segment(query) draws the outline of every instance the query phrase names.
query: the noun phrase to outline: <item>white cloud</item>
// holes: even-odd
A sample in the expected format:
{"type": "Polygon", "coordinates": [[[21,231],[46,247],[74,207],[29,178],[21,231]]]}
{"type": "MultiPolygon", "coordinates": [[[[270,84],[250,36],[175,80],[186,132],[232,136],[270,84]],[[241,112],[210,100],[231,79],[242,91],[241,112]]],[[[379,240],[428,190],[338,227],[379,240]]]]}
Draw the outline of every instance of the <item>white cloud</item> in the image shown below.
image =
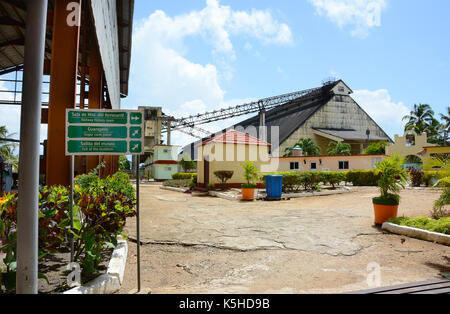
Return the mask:
{"type": "Polygon", "coordinates": [[[404,127],[404,123],[402,120],[404,116],[410,113],[409,108],[401,102],[395,102],[392,100],[388,90],[384,89],[381,89],[376,91],[360,90],[355,91],[352,96],[355,100],[393,139],[395,134],[403,135],[404,127]]]}
{"type": "Polygon", "coordinates": [[[358,37],[364,38],[368,36],[370,29],[381,26],[381,16],[382,12],[386,7],[387,0],[309,0],[316,8],[318,14],[327,16],[331,21],[335,23],[341,28],[342,28],[348,25],[353,26],[352,35],[358,37]]]}
{"type": "MultiPolygon", "coordinates": [[[[292,35],[288,26],[277,21],[269,11],[258,10],[244,11],[235,11],[231,7],[222,5],[216,0],[207,0],[205,8],[185,14],[172,17],[160,10],[156,11],[147,18],[137,23],[133,37],[132,68],[130,78],[130,100],[124,100],[125,107],[150,106],[162,106],[165,113],[179,117],[217,109],[225,105],[225,92],[220,83],[221,79],[232,80],[232,62],[237,57],[232,41],[233,36],[244,36],[248,41],[252,38],[257,40],[264,44],[290,44],[292,40],[292,35]],[[188,36],[196,36],[202,38],[211,48],[211,53],[216,64],[202,64],[194,62],[187,57],[188,49],[184,41],[188,36]],[[136,102],[131,105],[131,98],[136,102]]],[[[247,49],[252,49],[252,45],[248,42],[247,49]]]]}

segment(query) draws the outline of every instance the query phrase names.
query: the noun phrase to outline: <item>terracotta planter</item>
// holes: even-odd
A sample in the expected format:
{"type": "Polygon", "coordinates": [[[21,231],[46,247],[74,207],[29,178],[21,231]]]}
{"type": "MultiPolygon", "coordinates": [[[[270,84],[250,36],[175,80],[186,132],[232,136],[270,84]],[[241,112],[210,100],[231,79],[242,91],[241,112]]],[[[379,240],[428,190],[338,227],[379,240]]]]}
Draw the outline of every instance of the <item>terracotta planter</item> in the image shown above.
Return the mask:
{"type": "Polygon", "coordinates": [[[386,222],[390,219],[393,218],[397,218],[398,214],[398,210],[399,206],[397,205],[382,205],[374,204],[375,220],[375,224],[377,225],[381,225],[386,222]]]}
{"type": "Polygon", "coordinates": [[[246,188],[242,188],[242,200],[254,200],[255,196],[255,189],[246,188]]]}

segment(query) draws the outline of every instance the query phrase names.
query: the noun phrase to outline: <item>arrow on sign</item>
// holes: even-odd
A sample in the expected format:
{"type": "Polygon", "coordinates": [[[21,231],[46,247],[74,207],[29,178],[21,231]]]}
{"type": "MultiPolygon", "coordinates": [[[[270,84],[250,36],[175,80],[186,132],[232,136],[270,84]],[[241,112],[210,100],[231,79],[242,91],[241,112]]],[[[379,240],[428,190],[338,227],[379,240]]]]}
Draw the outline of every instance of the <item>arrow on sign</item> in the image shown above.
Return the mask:
{"type": "Polygon", "coordinates": [[[139,146],[137,143],[132,149],[132,151],[136,151],[139,147],[139,146]]]}
{"type": "Polygon", "coordinates": [[[133,136],[137,136],[139,134],[139,130],[135,130],[135,132],[131,135],[133,136]]]}
{"type": "Polygon", "coordinates": [[[140,118],[136,116],[131,118],[131,119],[135,121],[139,121],[140,119],[140,118]]]}

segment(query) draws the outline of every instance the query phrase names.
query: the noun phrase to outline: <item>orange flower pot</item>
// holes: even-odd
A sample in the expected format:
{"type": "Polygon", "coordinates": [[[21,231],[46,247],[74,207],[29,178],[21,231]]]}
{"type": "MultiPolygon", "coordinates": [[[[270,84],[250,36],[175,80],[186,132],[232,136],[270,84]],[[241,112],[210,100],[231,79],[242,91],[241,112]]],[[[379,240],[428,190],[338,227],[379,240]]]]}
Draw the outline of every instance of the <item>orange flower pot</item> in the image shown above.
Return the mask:
{"type": "Polygon", "coordinates": [[[255,189],[246,188],[242,188],[242,200],[254,200],[255,196],[255,189]]]}
{"type": "Polygon", "coordinates": [[[398,210],[399,206],[397,205],[380,205],[374,204],[375,220],[375,224],[377,225],[381,225],[386,222],[390,219],[393,218],[397,218],[398,214],[398,210]]]}

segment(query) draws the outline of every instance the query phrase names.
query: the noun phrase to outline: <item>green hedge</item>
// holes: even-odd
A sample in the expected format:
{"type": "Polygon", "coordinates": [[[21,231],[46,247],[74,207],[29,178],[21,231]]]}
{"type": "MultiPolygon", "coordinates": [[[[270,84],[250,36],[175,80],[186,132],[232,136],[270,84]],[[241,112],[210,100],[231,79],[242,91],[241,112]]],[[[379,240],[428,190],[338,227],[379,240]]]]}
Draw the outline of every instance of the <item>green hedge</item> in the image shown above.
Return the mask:
{"type": "Polygon", "coordinates": [[[197,173],[176,173],[172,175],[173,180],[191,180],[193,176],[197,176],[197,173]]]}
{"type": "Polygon", "coordinates": [[[190,179],[176,179],[174,180],[170,180],[163,182],[163,186],[169,187],[173,187],[182,188],[189,187],[189,184],[193,181],[190,179]]]}
{"type": "Polygon", "coordinates": [[[377,184],[380,178],[379,176],[375,174],[375,170],[356,170],[352,171],[348,171],[346,181],[353,184],[353,186],[376,186],[379,184],[377,184]]]}
{"type": "Polygon", "coordinates": [[[298,192],[302,190],[315,190],[316,187],[321,184],[328,184],[334,187],[346,181],[346,172],[275,172],[264,174],[261,178],[261,180],[264,181],[266,175],[283,175],[283,192],[286,193],[298,192]]]}
{"type": "Polygon", "coordinates": [[[398,225],[412,227],[416,228],[444,234],[450,235],[450,218],[442,218],[438,220],[430,219],[425,217],[421,217],[413,219],[411,219],[403,217],[392,219],[388,221],[398,225]]]}
{"type": "Polygon", "coordinates": [[[425,171],[424,173],[423,182],[427,187],[431,187],[440,179],[445,177],[450,176],[450,172],[446,171],[425,171]]]}

